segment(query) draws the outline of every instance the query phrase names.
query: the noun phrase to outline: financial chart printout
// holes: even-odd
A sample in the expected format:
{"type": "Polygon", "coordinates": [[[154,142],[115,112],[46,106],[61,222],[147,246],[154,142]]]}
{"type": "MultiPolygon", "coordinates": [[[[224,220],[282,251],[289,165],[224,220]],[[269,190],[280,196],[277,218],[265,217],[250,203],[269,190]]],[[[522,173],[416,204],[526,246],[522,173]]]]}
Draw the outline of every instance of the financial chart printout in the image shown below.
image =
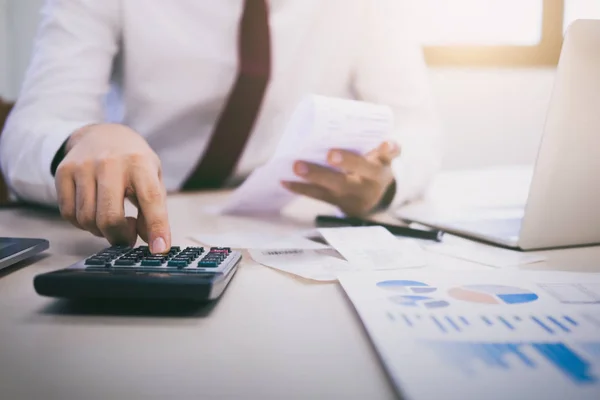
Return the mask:
{"type": "Polygon", "coordinates": [[[600,399],[600,274],[516,271],[453,272],[426,270],[349,273],[338,278],[357,311],[398,391],[406,398],[412,400],[444,398],[449,399],[481,398],[490,399],[600,399]]]}

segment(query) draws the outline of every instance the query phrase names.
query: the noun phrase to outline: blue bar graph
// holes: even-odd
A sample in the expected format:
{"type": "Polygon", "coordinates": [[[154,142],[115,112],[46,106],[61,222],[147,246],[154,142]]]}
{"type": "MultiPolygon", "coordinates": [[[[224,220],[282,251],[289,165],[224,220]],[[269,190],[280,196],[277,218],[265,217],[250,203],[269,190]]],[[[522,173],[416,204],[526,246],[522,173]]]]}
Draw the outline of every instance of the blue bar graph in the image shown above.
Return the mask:
{"type": "Polygon", "coordinates": [[[467,375],[473,376],[477,374],[477,368],[483,362],[486,367],[499,370],[512,370],[511,362],[517,358],[522,364],[531,369],[538,369],[538,363],[523,350],[532,349],[548,363],[552,365],[567,378],[578,385],[588,385],[598,382],[598,378],[591,373],[591,365],[588,361],[565,344],[560,342],[552,343],[539,343],[535,342],[523,343],[503,343],[436,341],[428,341],[423,344],[435,352],[442,361],[461,370],[467,375]]]}
{"type": "Polygon", "coordinates": [[[576,382],[581,383],[592,383],[597,381],[598,379],[591,375],[589,371],[591,366],[592,365],[583,359],[563,343],[534,343],[530,345],[544,356],[566,375],[576,382]]]}
{"type": "Polygon", "coordinates": [[[570,332],[571,330],[556,319],[554,317],[550,316],[547,316],[548,320],[565,332],[570,332]]]}
{"type": "Polygon", "coordinates": [[[515,329],[513,325],[509,323],[506,319],[500,316],[499,318],[498,316],[498,320],[502,322],[505,326],[511,330],[513,330],[515,329]]]}
{"type": "Polygon", "coordinates": [[[432,320],[443,333],[446,333],[447,331],[447,330],[443,324],[434,316],[431,317],[432,320]]]}
{"type": "Polygon", "coordinates": [[[456,331],[460,332],[461,330],[459,326],[453,321],[453,319],[447,316],[446,315],[445,319],[451,327],[455,329],[456,331]]]}
{"type": "Polygon", "coordinates": [[[554,331],[539,319],[536,317],[532,316],[531,319],[543,329],[547,332],[551,334],[554,334],[554,331]]]}
{"type": "Polygon", "coordinates": [[[519,333],[523,330],[531,331],[532,328],[536,328],[546,333],[554,336],[560,333],[565,334],[569,334],[581,327],[585,327],[585,319],[578,321],[575,317],[567,316],[554,316],[550,315],[542,316],[531,315],[526,317],[522,316],[508,315],[510,316],[498,315],[492,316],[480,315],[476,318],[436,313],[424,316],[416,313],[395,313],[388,310],[387,315],[389,320],[395,323],[400,323],[407,328],[413,329],[417,329],[421,328],[430,329],[434,328],[440,332],[446,334],[459,334],[473,330],[480,329],[484,329],[492,331],[502,330],[519,333]]]}
{"type": "Polygon", "coordinates": [[[574,326],[578,326],[578,323],[574,320],[568,316],[564,316],[563,318],[569,323],[574,326]]]}

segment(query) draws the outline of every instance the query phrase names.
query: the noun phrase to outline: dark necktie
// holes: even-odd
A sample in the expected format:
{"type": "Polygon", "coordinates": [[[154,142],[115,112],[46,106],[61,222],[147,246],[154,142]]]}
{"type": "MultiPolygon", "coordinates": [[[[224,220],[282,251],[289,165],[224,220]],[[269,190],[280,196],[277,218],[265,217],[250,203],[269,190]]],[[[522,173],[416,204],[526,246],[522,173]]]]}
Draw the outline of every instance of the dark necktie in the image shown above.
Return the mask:
{"type": "Polygon", "coordinates": [[[204,155],[199,163],[183,185],[183,190],[189,190],[221,187],[233,173],[257,119],[269,81],[271,73],[271,50],[267,0],[245,0],[244,8],[239,30],[238,47],[238,55],[239,59],[237,79],[217,123],[204,155]]]}

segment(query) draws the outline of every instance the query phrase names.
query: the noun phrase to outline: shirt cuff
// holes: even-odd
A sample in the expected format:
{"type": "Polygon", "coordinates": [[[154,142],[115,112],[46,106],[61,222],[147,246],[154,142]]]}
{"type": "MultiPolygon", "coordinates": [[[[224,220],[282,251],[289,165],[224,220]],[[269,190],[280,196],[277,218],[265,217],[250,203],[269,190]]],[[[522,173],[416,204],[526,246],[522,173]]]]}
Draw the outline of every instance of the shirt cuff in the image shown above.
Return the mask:
{"type": "Polygon", "coordinates": [[[66,154],[66,146],[68,141],[68,137],[63,143],[62,145],[56,153],[52,161],[51,166],[51,174],[54,178],[56,176],[56,172],[58,167],[64,158],[66,154]]]}

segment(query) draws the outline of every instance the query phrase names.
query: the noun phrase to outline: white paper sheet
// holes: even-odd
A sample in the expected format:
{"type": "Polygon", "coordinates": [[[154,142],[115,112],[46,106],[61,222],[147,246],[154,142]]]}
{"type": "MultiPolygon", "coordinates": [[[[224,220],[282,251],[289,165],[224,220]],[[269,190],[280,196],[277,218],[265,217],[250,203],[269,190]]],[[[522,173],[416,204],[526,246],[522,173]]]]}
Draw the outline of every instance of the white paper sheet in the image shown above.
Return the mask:
{"type": "Polygon", "coordinates": [[[325,244],[319,243],[301,236],[292,234],[287,235],[283,234],[273,234],[257,232],[232,232],[225,234],[195,234],[192,239],[206,245],[217,247],[229,247],[239,249],[269,249],[273,250],[280,249],[326,249],[330,247],[325,244]]]}
{"type": "Polygon", "coordinates": [[[439,254],[497,268],[507,268],[542,262],[546,260],[544,256],[533,254],[519,252],[471,242],[451,243],[445,241],[440,243],[427,243],[422,245],[425,250],[439,254]]]}
{"type": "Polygon", "coordinates": [[[377,226],[368,227],[324,228],[318,230],[328,244],[335,248],[346,260],[364,270],[380,270],[421,267],[427,263],[423,251],[417,242],[407,239],[398,239],[383,227],[377,226]]]}
{"type": "Polygon", "coordinates": [[[364,154],[374,149],[384,141],[389,139],[394,124],[392,110],[388,107],[351,100],[331,98],[320,96],[309,96],[300,103],[291,118],[274,155],[269,162],[254,171],[248,178],[230,197],[220,212],[231,214],[246,214],[277,213],[296,197],[281,185],[281,181],[300,181],[293,171],[293,163],[298,160],[329,166],[326,161],[328,151],[333,148],[344,149],[364,154]]]}
{"type": "Polygon", "coordinates": [[[324,282],[336,281],[339,273],[344,272],[349,272],[359,270],[355,266],[340,258],[335,257],[331,251],[323,250],[314,250],[290,249],[286,250],[276,249],[270,250],[250,250],[249,252],[254,261],[263,265],[299,276],[307,279],[324,282]]]}
{"type": "Polygon", "coordinates": [[[349,273],[340,275],[339,280],[354,305],[398,391],[408,400],[453,399],[504,399],[527,400],[600,399],[600,274],[588,274],[508,270],[453,272],[426,270],[405,270],[349,273]]]}

